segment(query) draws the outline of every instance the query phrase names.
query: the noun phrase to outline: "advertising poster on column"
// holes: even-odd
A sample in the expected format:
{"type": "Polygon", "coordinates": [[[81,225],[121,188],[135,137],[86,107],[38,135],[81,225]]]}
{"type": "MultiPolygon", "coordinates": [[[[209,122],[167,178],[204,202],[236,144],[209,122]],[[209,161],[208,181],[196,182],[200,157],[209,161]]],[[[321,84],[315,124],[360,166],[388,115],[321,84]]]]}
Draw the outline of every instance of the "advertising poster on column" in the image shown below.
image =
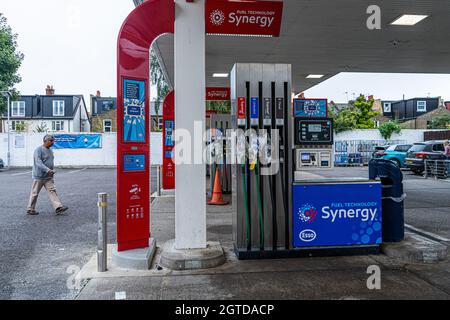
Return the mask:
{"type": "Polygon", "coordinates": [[[125,79],[123,84],[124,90],[124,138],[124,142],[145,142],[146,138],[145,99],[145,82],[141,81],[125,79]]]}

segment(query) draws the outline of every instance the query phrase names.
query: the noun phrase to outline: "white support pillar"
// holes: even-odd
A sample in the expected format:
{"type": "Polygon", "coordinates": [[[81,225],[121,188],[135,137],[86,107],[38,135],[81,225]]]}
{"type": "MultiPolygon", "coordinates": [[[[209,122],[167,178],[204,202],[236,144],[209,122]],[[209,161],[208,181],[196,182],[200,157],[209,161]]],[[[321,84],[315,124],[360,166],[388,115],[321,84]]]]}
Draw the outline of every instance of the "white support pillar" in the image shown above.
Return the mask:
{"type": "MultiPolygon", "coordinates": [[[[189,131],[191,135],[191,164],[176,164],[175,228],[175,249],[179,250],[192,249],[203,249],[207,247],[206,236],[206,168],[204,164],[194,164],[194,146],[199,143],[198,139],[202,139],[205,128],[205,29],[205,0],[199,0],[189,3],[184,0],[175,0],[175,32],[174,36],[175,62],[175,122],[177,130],[183,129],[189,131]],[[201,122],[201,136],[194,136],[194,125],[201,122]]],[[[175,157],[178,153],[176,145],[175,147],[175,157]]]]}

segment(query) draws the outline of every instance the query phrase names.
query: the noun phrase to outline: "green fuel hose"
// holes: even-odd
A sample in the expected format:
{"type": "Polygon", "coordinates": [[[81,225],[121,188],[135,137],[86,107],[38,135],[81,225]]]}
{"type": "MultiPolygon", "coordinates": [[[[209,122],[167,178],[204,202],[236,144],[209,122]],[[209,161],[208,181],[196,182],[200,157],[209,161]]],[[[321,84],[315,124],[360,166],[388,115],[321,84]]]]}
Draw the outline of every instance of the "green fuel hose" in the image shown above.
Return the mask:
{"type": "Polygon", "coordinates": [[[264,230],[265,228],[264,223],[264,219],[262,205],[261,186],[260,165],[259,160],[256,167],[256,178],[257,188],[258,198],[258,202],[260,229],[260,240],[261,248],[263,251],[264,247],[264,243],[265,237],[264,230]]]}
{"type": "Polygon", "coordinates": [[[245,164],[242,164],[242,180],[244,196],[245,209],[246,213],[245,217],[246,223],[246,233],[247,247],[251,246],[250,245],[250,231],[251,233],[250,226],[250,220],[248,203],[247,184],[246,171],[245,164]]]}

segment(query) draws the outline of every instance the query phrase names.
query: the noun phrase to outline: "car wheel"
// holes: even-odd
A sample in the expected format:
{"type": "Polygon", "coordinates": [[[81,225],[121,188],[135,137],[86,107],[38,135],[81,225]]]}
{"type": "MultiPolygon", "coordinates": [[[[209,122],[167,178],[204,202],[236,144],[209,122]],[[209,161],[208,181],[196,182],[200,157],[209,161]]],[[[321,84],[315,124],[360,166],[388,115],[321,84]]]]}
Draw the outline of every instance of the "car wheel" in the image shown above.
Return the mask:
{"type": "Polygon", "coordinates": [[[400,169],[401,167],[401,162],[397,159],[391,159],[391,162],[392,160],[395,164],[396,162],[396,164],[400,169]]]}

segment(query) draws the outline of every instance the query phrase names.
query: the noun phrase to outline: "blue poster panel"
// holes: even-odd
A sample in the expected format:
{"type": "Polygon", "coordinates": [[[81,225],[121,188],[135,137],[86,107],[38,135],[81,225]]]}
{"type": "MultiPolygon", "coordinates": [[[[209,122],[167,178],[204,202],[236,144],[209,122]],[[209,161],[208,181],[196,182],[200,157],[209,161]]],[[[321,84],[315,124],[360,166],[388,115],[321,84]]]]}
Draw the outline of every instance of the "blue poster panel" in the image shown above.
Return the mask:
{"type": "Polygon", "coordinates": [[[295,117],[319,117],[323,118],[327,117],[327,99],[294,99],[294,113],[295,117]]]}
{"type": "Polygon", "coordinates": [[[102,137],[100,134],[84,135],[86,134],[74,135],[65,134],[63,135],[54,135],[55,140],[54,149],[98,149],[102,148],[102,137]]]}
{"type": "Polygon", "coordinates": [[[125,172],[145,171],[145,155],[140,154],[138,155],[124,155],[123,159],[124,171],[125,172]]]}
{"type": "Polygon", "coordinates": [[[349,246],[364,245],[374,245],[382,243],[382,222],[381,183],[364,183],[342,184],[294,184],[293,189],[293,247],[349,246]]]}
{"type": "Polygon", "coordinates": [[[173,136],[174,126],[174,121],[170,120],[169,121],[165,121],[165,146],[170,147],[174,146],[173,136]]]}
{"type": "Polygon", "coordinates": [[[124,142],[145,142],[146,138],[145,99],[145,82],[125,79],[123,85],[124,107],[124,123],[123,127],[124,131],[124,142]]]}

